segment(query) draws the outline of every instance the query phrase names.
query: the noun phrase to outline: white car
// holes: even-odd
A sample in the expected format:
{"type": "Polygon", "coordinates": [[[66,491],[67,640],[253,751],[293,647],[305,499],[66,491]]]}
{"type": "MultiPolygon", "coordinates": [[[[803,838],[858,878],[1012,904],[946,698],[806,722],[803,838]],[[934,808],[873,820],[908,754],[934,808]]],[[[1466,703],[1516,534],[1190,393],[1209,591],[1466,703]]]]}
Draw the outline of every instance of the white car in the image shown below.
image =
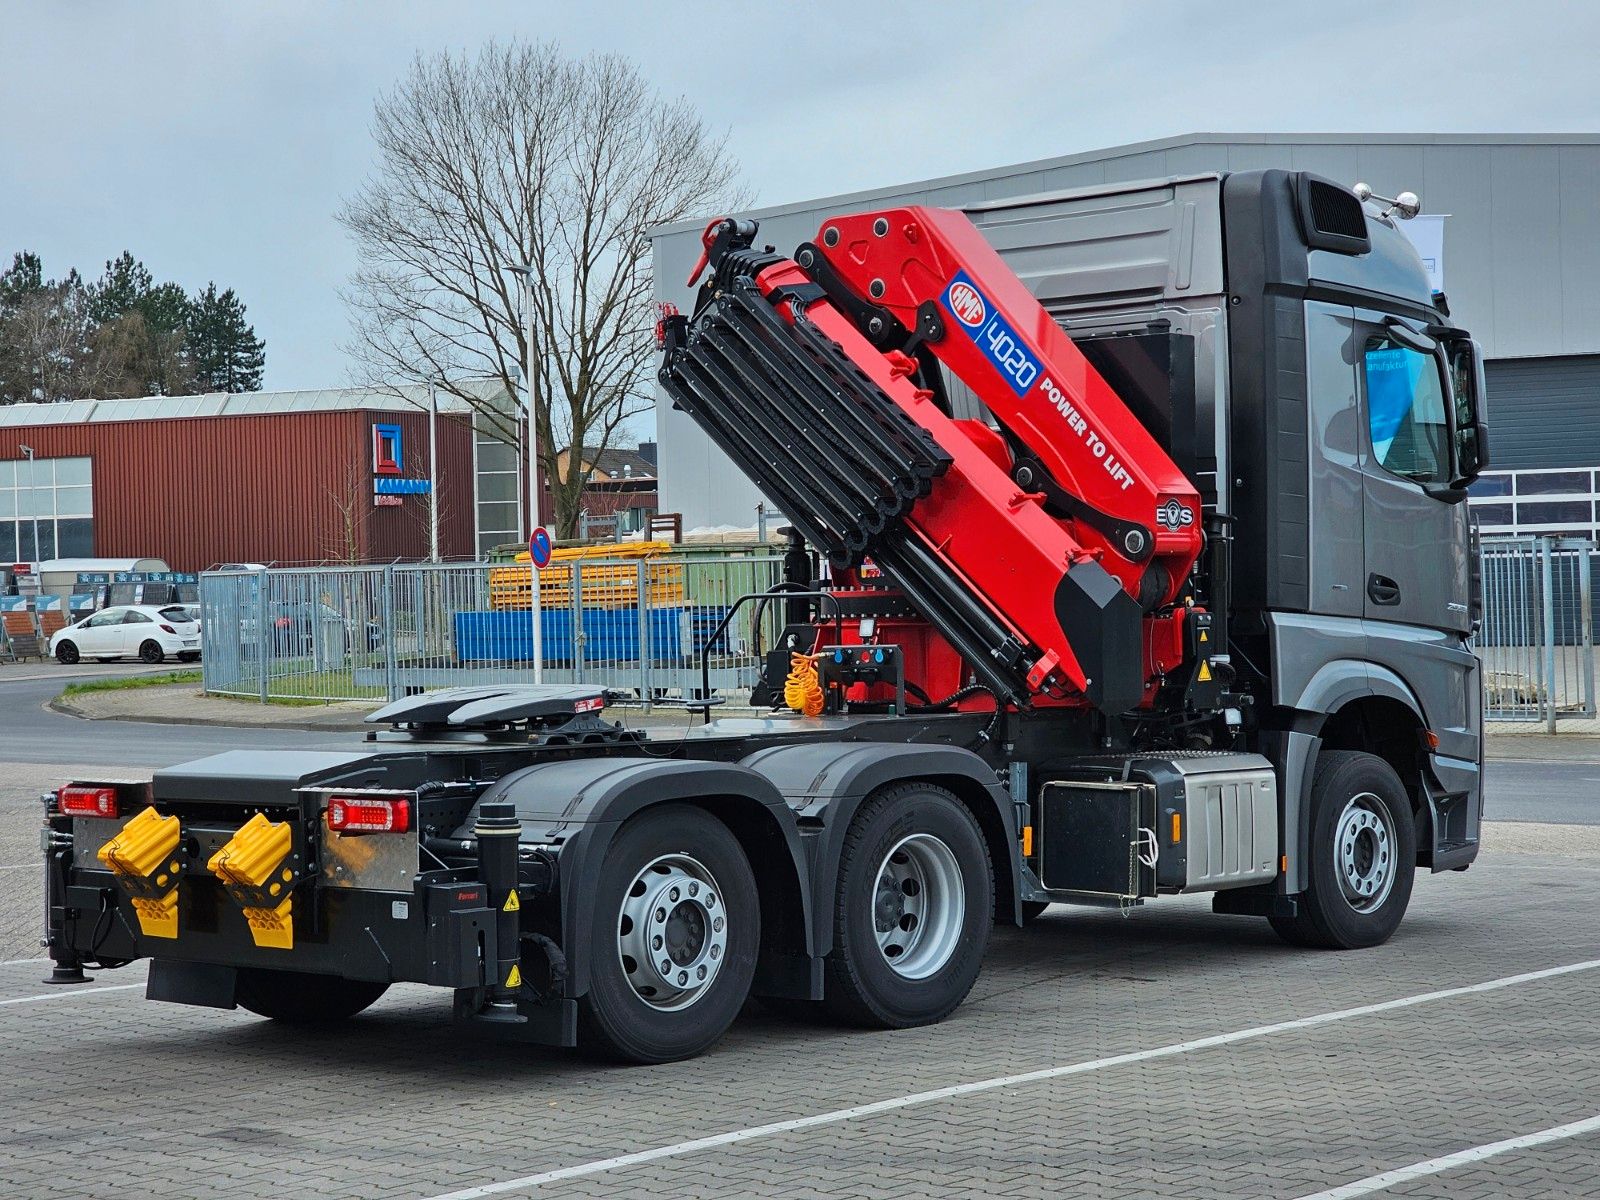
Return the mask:
{"type": "Polygon", "coordinates": [[[193,662],[201,657],[200,625],[183,605],[119,606],[98,611],[52,635],[49,652],[62,664],[72,665],[87,657],[105,661],[133,656],[149,664],[164,662],[168,655],[175,655],[180,661],[193,662]]]}

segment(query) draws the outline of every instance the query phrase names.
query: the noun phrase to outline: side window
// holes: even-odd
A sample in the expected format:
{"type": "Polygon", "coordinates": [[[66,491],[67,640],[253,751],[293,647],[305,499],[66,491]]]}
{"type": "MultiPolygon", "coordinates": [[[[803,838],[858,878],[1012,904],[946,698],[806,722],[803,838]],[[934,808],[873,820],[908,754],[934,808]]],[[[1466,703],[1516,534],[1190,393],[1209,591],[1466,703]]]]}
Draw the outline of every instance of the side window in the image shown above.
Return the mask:
{"type": "Polygon", "coordinates": [[[1424,483],[1448,483],[1451,477],[1448,420],[1441,376],[1434,357],[1377,334],[1368,339],[1362,361],[1371,445],[1376,462],[1392,473],[1424,483]]]}
{"type": "Polygon", "coordinates": [[[96,614],[86,622],[86,627],[102,627],[121,623],[125,610],[117,609],[108,609],[96,614]]]}
{"type": "Polygon", "coordinates": [[[127,624],[152,623],[152,618],[145,614],[141,613],[136,610],[129,610],[123,622],[127,624]]]}

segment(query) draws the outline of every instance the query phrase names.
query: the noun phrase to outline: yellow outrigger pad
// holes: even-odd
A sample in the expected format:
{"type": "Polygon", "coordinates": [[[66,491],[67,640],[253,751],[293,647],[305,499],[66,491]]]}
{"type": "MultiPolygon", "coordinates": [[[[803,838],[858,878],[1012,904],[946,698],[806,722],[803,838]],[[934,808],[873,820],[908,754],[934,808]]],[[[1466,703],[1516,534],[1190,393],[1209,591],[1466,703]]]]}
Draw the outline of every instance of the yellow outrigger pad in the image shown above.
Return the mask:
{"type": "Polygon", "coordinates": [[[178,937],[178,883],[182,862],[177,852],[181,826],[177,816],[162,817],[153,807],[146,807],[126,823],[121,830],[102,846],[96,855],[130,894],[142,932],[149,937],[174,938],[178,937]]]}
{"type": "Polygon", "coordinates": [[[288,822],[272,822],[258,812],[208,861],[207,867],[241,903],[253,940],[258,947],[293,949],[292,897],[289,893],[295,880],[295,871],[282,865],[292,849],[292,831],[288,822]],[[269,905],[251,905],[240,894],[242,890],[272,901],[269,905]]]}

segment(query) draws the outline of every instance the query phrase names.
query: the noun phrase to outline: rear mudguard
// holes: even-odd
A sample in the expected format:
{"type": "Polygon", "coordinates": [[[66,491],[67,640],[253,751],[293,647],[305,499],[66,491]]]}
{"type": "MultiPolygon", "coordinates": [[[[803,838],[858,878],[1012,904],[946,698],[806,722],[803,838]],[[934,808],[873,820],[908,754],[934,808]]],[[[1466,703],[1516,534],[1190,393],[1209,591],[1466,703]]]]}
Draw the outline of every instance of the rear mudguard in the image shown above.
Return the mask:
{"type": "MultiPolygon", "coordinates": [[[[566,995],[574,999],[586,995],[591,977],[588,949],[597,915],[593,903],[606,851],[621,823],[647,807],[674,802],[694,804],[726,822],[741,842],[755,875],[763,909],[762,949],[753,991],[759,995],[820,997],[821,963],[812,946],[812,892],[805,885],[808,873],[795,816],[778,790],[763,776],[732,763],[642,758],[574,759],[537,765],[507,775],[486,791],[479,801],[509,800],[523,824],[523,842],[559,843],[560,941],[568,961],[566,995]]],[[[466,837],[472,819],[460,831],[466,837]]]]}
{"type": "Polygon", "coordinates": [[[976,817],[989,847],[995,881],[995,919],[1003,923],[1021,924],[1018,890],[1021,863],[1013,803],[991,767],[975,753],[960,747],[874,743],[799,744],[765,749],[743,759],[741,765],[769,781],[795,811],[808,835],[805,840],[813,899],[812,943],[818,956],[825,956],[833,947],[833,913],[843,841],[859,806],[867,797],[883,787],[916,779],[952,790],[976,817]]]}

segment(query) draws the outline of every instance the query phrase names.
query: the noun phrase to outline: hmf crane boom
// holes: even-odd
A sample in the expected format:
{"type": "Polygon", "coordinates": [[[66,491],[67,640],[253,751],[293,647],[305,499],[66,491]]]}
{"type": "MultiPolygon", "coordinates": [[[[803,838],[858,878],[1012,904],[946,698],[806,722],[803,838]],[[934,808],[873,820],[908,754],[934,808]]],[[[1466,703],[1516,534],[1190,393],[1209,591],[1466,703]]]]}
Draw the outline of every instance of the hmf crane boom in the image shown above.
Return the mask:
{"type": "Polygon", "coordinates": [[[910,657],[907,680],[926,696],[977,677],[1001,704],[1089,703],[1112,714],[1134,708],[1184,659],[1184,623],[1195,612],[1188,578],[1202,547],[1199,495],[1181,471],[962,213],[910,206],[833,218],[790,259],[753,247],[756,224],[724,218],[709,223],[691,285],[709,268],[693,317],[668,318],[662,383],[748,475],[770,487],[784,511],[848,584],[866,557],[889,577],[965,665],[964,672],[942,648],[910,657]],[[972,390],[994,421],[954,418],[940,368],[972,390]]]}

